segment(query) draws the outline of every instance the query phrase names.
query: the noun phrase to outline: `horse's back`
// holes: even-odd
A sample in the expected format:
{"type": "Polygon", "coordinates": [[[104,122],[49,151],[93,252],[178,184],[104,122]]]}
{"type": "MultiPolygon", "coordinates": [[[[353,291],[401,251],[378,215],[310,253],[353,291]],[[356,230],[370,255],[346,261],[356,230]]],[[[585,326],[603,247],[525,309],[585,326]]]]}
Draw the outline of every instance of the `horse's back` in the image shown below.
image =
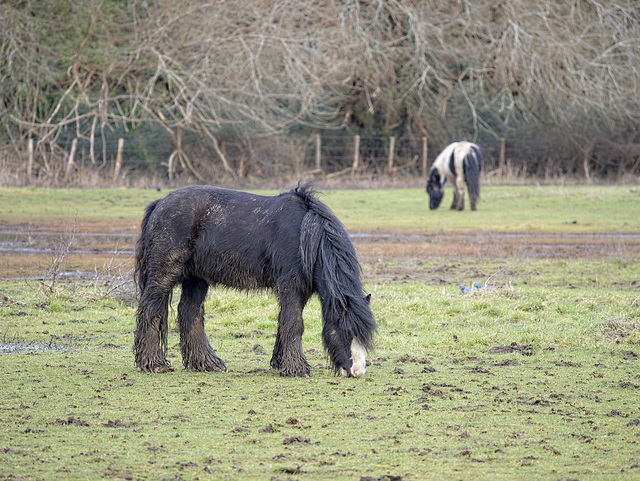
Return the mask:
{"type": "Polygon", "coordinates": [[[158,256],[174,259],[182,263],[180,276],[187,277],[192,276],[204,278],[212,285],[218,284],[241,289],[272,288],[288,271],[299,269],[299,254],[300,226],[306,211],[303,200],[291,192],[273,196],[264,196],[209,186],[191,186],[176,190],[157,203],[148,223],[148,227],[151,231],[149,248],[158,256]]]}
{"type": "Polygon", "coordinates": [[[471,161],[475,162],[477,170],[481,169],[482,160],[480,147],[474,143],[466,141],[454,142],[445,147],[434,163],[434,167],[438,167],[452,182],[457,175],[462,175],[466,174],[467,164],[471,161]]]}
{"type": "MultiPolygon", "coordinates": [[[[294,203],[289,202],[295,200],[294,196],[283,194],[276,196],[265,196],[210,186],[189,186],[175,190],[157,202],[148,220],[149,228],[157,230],[161,229],[174,234],[179,233],[185,235],[189,235],[203,229],[211,231],[259,231],[278,220],[274,214],[287,210],[296,211],[294,203]]],[[[299,208],[302,202],[297,201],[299,208]]],[[[175,237],[178,241],[181,236],[175,237]]]]}

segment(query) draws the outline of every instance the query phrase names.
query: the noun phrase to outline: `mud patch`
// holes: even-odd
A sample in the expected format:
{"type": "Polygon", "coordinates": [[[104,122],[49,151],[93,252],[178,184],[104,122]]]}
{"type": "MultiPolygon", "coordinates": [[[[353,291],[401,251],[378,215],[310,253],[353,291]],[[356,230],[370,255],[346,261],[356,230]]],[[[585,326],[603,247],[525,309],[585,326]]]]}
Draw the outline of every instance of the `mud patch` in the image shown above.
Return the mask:
{"type": "MultiPolygon", "coordinates": [[[[433,285],[457,285],[464,280],[485,280],[496,272],[485,272],[468,264],[450,263],[454,259],[501,260],[507,258],[530,259],[626,259],[632,261],[640,256],[640,236],[633,234],[610,235],[606,234],[562,235],[556,234],[514,233],[516,234],[486,232],[475,234],[393,235],[353,234],[352,238],[361,262],[368,265],[365,271],[368,282],[384,282],[390,280],[403,283],[418,281],[433,285]],[[448,259],[446,263],[439,264],[438,259],[448,259]]],[[[501,272],[502,279],[491,279],[492,284],[500,286],[503,279],[507,283],[517,273],[501,272]]]]}
{"type": "Polygon", "coordinates": [[[509,345],[499,346],[494,347],[488,350],[488,354],[501,354],[518,353],[525,356],[530,356],[534,354],[533,348],[530,344],[520,345],[514,342],[509,345]]]}
{"type": "MultiPolygon", "coordinates": [[[[424,259],[443,258],[453,259],[462,257],[502,259],[506,257],[533,258],[626,258],[635,259],[640,253],[640,234],[582,234],[566,235],[524,232],[515,233],[484,232],[479,233],[435,234],[371,233],[351,233],[351,238],[362,262],[381,266],[380,274],[397,281],[410,281],[414,279],[415,269],[424,259]],[[403,261],[399,270],[392,267],[396,261],[403,261]]],[[[9,229],[0,230],[0,251],[4,260],[0,264],[0,278],[15,278],[36,276],[45,270],[63,244],[66,252],[65,272],[69,278],[95,276],[97,266],[116,262],[124,267],[132,268],[135,242],[138,235],[127,226],[114,225],[107,232],[99,230],[98,226],[91,226],[95,231],[68,232],[52,230],[61,226],[49,226],[37,231],[19,226],[9,229]]],[[[447,284],[446,273],[457,266],[444,265],[432,271],[432,282],[436,284],[447,284]]],[[[481,272],[469,272],[469,279],[482,278],[481,272]]]]}

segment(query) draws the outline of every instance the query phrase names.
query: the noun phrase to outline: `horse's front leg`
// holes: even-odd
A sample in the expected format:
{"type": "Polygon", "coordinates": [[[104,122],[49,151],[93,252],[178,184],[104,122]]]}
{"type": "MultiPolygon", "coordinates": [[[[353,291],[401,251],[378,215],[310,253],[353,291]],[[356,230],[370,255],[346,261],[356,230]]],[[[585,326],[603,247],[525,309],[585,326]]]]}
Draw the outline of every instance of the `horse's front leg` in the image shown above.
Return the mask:
{"type": "Polygon", "coordinates": [[[206,281],[196,278],[192,278],[182,282],[182,292],[178,308],[178,322],[180,334],[180,347],[184,368],[198,371],[208,371],[227,372],[226,365],[211,346],[204,331],[204,303],[208,289],[208,285],[206,281]]]}
{"type": "Polygon", "coordinates": [[[150,285],[141,294],[136,316],[137,320],[135,334],[134,347],[135,363],[143,372],[158,373],[170,370],[170,363],[166,358],[168,322],[168,307],[171,288],[166,286],[150,285]]]}
{"type": "Polygon", "coordinates": [[[464,210],[464,203],[465,181],[464,177],[460,175],[456,177],[454,188],[454,201],[451,208],[460,211],[464,210]]]}
{"type": "Polygon", "coordinates": [[[450,208],[452,210],[457,210],[458,202],[458,194],[457,189],[454,184],[453,195],[453,201],[450,208]]]}
{"type": "Polygon", "coordinates": [[[276,339],[270,364],[272,368],[279,370],[282,376],[301,377],[308,377],[312,374],[302,347],[302,337],[304,330],[302,314],[308,298],[298,293],[284,292],[279,295],[280,303],[280,310],[278,318],[278,325],[276,339]]]}

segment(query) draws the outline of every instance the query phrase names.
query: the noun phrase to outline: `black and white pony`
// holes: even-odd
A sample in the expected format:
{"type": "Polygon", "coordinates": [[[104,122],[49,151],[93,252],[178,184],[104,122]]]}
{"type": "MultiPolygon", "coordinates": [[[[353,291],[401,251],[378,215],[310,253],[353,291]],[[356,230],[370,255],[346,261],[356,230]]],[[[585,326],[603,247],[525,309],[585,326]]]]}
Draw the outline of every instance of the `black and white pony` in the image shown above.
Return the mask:
{"type": "Polygon", "coordinates": [[[185,369],[225,372],[227,367],[211,346],[204,331],[204,302],[209,286],[225,286],[244,290],[271,289],[279,299],[280,308],[276,338],[270,365],[284,376],[310,376],[310,370],[301,343],[304,328],[302,315],[304,307],[313,293],[318,293],[321,302],[323,322],[322,340],[333,369],[344,376],[361,377],[365,372],[365,351],[371,347],[376,324],[369,306],[369,297],[363,294],[359,266],[354,248],[343,226],[331,211],[317,199],[310,186],[303,186],[286,193],[270,197],[206,186],[192,186],[179,189],[152,203],[146,208],[135,256],[135,277],[139,298],[134,346],[135,363],[143,372],[163,372],[171,367],[166,357],[168,307],[174,286],[181,285],[182,292],[177,311],[182,359],[185,369]]]}
{"type": "Polygon", "coordinates": [[[482,155],[481,150],[476,144],[464,141],[449,144],[438,156],[434,162],[429,172],[426,190],[430,198],[430,210],[438,209],[444,194],[443,188],[447,179],[454,187],[454,197],[451,208],[460,211],[464,209],[464,188],[466,183],[470,199],[471,209],[476,211],[476,204],[480,195],[480,176],[482,165],[482,155]]]}

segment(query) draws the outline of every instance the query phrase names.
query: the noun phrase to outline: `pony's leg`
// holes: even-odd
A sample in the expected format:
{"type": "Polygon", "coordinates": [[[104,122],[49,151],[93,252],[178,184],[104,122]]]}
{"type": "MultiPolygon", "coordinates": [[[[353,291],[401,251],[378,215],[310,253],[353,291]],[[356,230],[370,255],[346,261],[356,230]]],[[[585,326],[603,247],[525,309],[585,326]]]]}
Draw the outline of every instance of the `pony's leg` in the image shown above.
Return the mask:
{"type": "Polygon", "coordinates": [[[282,376],[308,377],[312,374],[302,347],[302,337],[304,330],[304,325],[302,315],[303,310],[308,298],[291,290],[283,289],[280,295],[280,310],[278,318],[278,325],[276,339],[270,364],[272,368],[279,370],[282,376]]]}
{"type": "Polygon", "coordinates": [[[471,209],[472,211],[476,211],[476,205],[477,199],[475,196],[471,195],[470,196],[470,203],[471,209]]]}
{"type": "Polygon", "coordinates": [[[479,192],[479,188],[477,179],[469,181],[467,178],[468,185],[468,189],[470,202],[470,206],[472,211],[476,211],[476,205],[479,197],[478,192],[479,192]]]}
{"type": "Polygon", "coordinates": [[[182,283],[182,292],[178,307],[178,313],[177,317],[180,334],[180,346],[184,368],[198,371],[208,371],[227,372],[226,364],[217,355],[208,340],[204,330],[204,303],[208,289],[208,285],[206,281],[196,278],[190,278],[182,283]]]}
{"type": "Polygon", "coordinates": [[[148,286],[141,295],[137,313],[137,320],[134,344],[135,364],[144,372],[160,373],[170,370],[170,364],[166,357],[168,322],[168,307],[171,290],[158,286],[148,286]]]}
{"type": "Polygon", "coordinates": [[[465,181],[463,176],[457,176],[456,179],[454,191],[455,191],[454,202],[457,202],[455,206],[456,210],[460,211],[464,210],[464,203],[465,181]]]}
{"type": "Polygon", "coordinates": [[[452,210],[457,210],[458,200],[458,194],[457,189],[454,184],[453,195],[453,201],[450,208],[452,210]]]}

